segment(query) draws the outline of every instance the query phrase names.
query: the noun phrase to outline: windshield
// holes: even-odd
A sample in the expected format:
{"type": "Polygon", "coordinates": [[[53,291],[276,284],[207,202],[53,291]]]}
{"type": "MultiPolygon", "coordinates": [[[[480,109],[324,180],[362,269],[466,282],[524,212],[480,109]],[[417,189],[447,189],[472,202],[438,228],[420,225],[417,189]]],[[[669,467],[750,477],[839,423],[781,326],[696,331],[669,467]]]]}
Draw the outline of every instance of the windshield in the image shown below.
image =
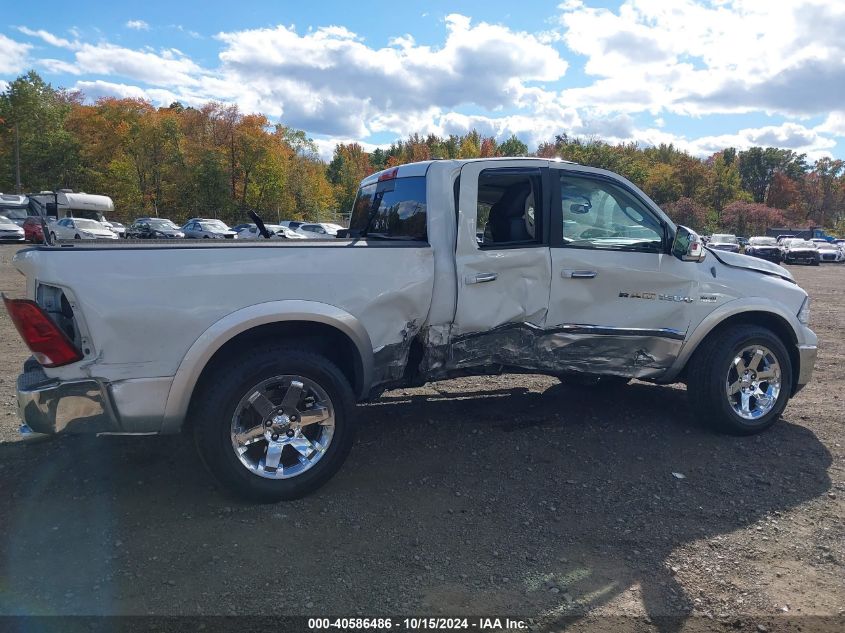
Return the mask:
{"type": "Polygon", "coordinates": [[[85,210],[77,210],[75,209],[70,211],[74,218],[84,218],[90,220],[101,221],[99,222],[106,221],[104,217],[101,213],[97,211],[85,210]]]}
{"type": "Polygon", "coordinates": [[[726,243],[737,244],[737,240],[736,236],[732,235],[724,234],[714,234],[710,240],[714,242],[726,243]]]}
{"type": "Polygon", "coordinates": [[[2,215],[0,215],[0,225],[14,224],[9,218],[2,215]]]}
{"type": "Polygon", "coordinates": [[[789,247],[816,248],[816,244],[810,241],[798,238],[796,239],[791,239],[789,242],[789,247]]]}
{"type": "Polygon", "coordinates": [[[104,228],[99,222],[92,220],[88,219],[76,218],[74,221],[76,227],[82,229],[90,229],[95,230],[104,228]]]}
{"type": "Polygon", "coordinates": [[[28,215],[26,206],[0,206],[0,213],[9,219],[25,219],[28,215]]]}
{"type": "Polygon", "coordinates": [[[205,221],[200,223],[200,225],[203,230],[216,231],[227,231],[231,229],[226,224],[221,221],[217,220],[211,220],[209,221],[205,221]]]}
{"type": "Polygon", "coordinates": [[[778,244],[774,238],[766,237],[751,237],[750,240],[750,244],[757,245],[764,245],[775,246],[778,244]]]}
{"type": "Polygon", "coordinates": [[[164,219],[157,219],[155,220],[150,220],[149,224],[152,228],[161,229],[179,229],[172,221],[164,219]]]}

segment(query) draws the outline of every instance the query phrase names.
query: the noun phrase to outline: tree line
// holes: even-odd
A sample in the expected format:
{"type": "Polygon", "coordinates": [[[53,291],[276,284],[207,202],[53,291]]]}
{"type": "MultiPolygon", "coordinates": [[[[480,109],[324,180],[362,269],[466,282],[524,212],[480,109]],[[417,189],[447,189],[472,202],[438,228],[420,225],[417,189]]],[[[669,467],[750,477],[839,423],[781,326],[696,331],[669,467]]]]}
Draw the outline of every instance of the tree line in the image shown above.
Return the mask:
{"type": "Polygon", "coordinates": [[[787,149],[754,147],[741,151],[728,147],[702,160],[667,144],[645,148],[633,143],[611,144],[595,138],[583,139],[562,132],[532,151],[515,135],[501,143],[474,130],[464,135],[414,135],[368,153],[360,144],[337,144],[331,162],[321,161],[315,143],[303,132],[269,120],[265,115],[242,113],[237,106],[213,102],[190,108],[177,102],[158,108],[141,99],[103,98],[88,104],[81,93],[54,88],[32,70],[12,81],[0,95],[0,192],[15,192],[20,165],[20,186],[26,192],[64,188],[108,195],[116,202],[115,219],[129,220],[141,215],[162,215],[178,221],[194,216],[212,216],[234,223],[243,221],[246,209],[254,209],[269,219],[337,220],[351,210],[359,181],[372,172],[408,162],[433,159],[520,156],[559,158],[618,172],[640,187],[676,221],[706,233],[722,230],[744,235],[760,233],[770,226],[823,226],[839,234],[845,233],[845,162],[824,157],[810,164],[805,155],[787,149]]]}

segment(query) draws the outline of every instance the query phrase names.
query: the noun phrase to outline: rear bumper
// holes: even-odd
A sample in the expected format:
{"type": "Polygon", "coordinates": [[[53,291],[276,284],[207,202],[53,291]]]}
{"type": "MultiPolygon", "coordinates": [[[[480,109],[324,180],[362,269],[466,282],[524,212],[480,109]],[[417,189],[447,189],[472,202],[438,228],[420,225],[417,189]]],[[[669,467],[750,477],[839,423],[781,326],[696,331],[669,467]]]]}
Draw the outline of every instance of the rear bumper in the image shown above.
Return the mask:
{"type": "Polygon", "coordinates": [[[85,433],[118,432],[120,427],[111,405],[105,385],[99,381],[91,379],[75,381],[62,381],[48,378],[37,364],[28,362],[23,374],[19,375],[17,382],[17,397],[19,414],[22,422],[38,433],[53,434],[62,432],[85,433]]]}
{"type": "MultiPolygon", "coordinates": [[[[17,379],[17,396],[19,415],[22,422],[34,432],[49,434],[62,433],[93,433],[148,434],[161,432],[164,410],[172,381],[170,377],[146,378],[112,381],[101,378],[89,378],[65,381],[48,377],[33,357],[24,364],[24,372],[17,379]]],[[[179,431],[181,420],[173,431],[179,431]]]]}

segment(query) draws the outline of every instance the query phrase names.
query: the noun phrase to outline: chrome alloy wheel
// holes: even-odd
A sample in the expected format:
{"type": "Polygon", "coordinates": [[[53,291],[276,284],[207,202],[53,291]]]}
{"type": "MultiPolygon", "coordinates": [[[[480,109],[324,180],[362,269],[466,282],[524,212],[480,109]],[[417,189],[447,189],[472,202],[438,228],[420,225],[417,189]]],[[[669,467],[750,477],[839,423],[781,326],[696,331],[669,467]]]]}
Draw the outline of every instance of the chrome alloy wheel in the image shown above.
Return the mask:
{"type": "Polygon", "coordinates": [[[231,442],[238,459],[252,473],[268,479],[286,479],[300,475],[314,466],[325,454],[332,440],[335,428],[335,413],[329,396],[316,382],[300,376],[282,375],[265,380],[249,390],[236,406],[231,425],[231,442]]]}
{"type": "Polygon", "coordinates": [[[760,345],[751,345],[742,349],[735,357],[728,371],[726,383],[726,392],[728,400],[735,413],[746,420],[755,420],[764,416],[775,407],[781,388],[781,369],[776,357],[767,347],[760,345]]]}

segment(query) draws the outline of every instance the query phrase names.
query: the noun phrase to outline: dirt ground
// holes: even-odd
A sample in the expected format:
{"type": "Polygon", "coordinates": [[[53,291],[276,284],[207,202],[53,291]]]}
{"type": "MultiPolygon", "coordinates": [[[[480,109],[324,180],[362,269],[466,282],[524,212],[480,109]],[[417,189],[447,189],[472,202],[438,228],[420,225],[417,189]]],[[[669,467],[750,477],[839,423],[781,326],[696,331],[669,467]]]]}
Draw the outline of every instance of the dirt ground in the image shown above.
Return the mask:
{"type": "MultiPolygon", "coordinates": [[[[13,384],[27,353],[4,310],[0,313],[0,614],[278,614],[360,616],[415,614],[524,616],[540,631],[570,625],[571,630],[835,630],[845,622],[845,451],[843,444],[845,365],[845,266],[790,267],[812,298],[812,323],[821,347],[814,381],[790,403],[781,422],[760,437],[736,438],[717,434],[689,419],[684,388],[633,383],[609,399],[541,376],[509,376],[455,380],[387,394],[377,403],[361,407],[358,439],[351,456],[338,475],[316,494],[301,501],[265,506],[245,505],[223,495],[206,474],[189,441],[180,437],[115,438],[63,437],[23,441],[18,437],[13,384]]],[[[9,265],[17,246],[0,245],[0,291],[22,294],[24,278],[9,265]]]]}

